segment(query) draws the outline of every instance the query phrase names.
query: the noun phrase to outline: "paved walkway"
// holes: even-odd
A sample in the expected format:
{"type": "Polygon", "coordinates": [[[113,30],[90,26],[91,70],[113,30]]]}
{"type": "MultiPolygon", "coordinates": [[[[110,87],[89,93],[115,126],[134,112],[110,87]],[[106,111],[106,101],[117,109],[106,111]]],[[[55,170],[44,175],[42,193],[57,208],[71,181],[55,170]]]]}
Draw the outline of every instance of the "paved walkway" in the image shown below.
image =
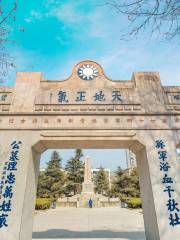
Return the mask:
{"type": "Polygon", "coordinates": [[[69,240],[74,238],[83,240],[89,238],[94,239],[99,239],[132,240],[145,240],[144,227],[143,222],[143,218],[142,214],[127,209],[115,208],[106,208],[88,209],[84,208],[80,209],[74,208],[60,208],[55,210],[51,210],[35,215],[34,220],[34,226],[33,239],[43,239],[47,240],[54,239],[63,239],[69,240]]]}

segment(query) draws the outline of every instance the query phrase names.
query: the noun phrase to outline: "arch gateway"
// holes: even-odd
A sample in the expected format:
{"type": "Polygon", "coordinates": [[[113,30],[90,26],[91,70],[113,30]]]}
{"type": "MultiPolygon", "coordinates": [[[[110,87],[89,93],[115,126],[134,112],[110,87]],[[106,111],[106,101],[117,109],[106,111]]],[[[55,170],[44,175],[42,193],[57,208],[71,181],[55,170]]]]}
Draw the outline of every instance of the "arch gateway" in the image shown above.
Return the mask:
{"type": "Polygon", "coordinates": [[[52,81],[44,80],[40,72],[18,72],[15,87],[0,87],[0,221],[0,240],[31,240],[33,217],[40,157],[41,153],[49,148],[129,148],[136,154],[140,177],[140,183],[146,236],[146,240],[180,240],[180,163],[178,163],[176,149],[180,144],[180,87],[166,87],[161,85],[159,74],[155,72],[140,72],[134,73],[130,81],[112,81],[106,77],[100,65],[91,61],[82,61],[75,66],[70,77],[62,81],[52,81]]]}

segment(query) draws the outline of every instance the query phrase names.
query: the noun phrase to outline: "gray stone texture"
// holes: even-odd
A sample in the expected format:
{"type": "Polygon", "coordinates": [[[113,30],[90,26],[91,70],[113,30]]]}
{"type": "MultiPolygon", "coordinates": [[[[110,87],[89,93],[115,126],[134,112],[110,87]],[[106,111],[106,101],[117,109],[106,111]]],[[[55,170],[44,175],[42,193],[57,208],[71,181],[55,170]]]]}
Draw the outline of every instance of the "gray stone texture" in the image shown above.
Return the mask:
{"type": "MultiPolygon", "coordinates": [[[[180,87],[165,87],[161,85],[159,74],[155,72],[140,72],[134,73],[131,81],[112,81],[106,77],[101,67],[97,63],[90,61],[84,61],[75,66],[70,77],[62,81],[52,81],[44,80],[41,73],[17,73],[17,79],[14,87],[0,87],[0,172],[2,173],[4,164],[10,156],[10,144],[15,140],[22,140],[22,145],[14,189],[12,209],[8,218],[8,227],[0,229],[0,240],[31,240],[32,236],[33,211],[34,207],[39,163],[40,154],[48,148],[103,148],[129,148],[136,154],[139,171],[146,237],[147,240],[180,240],[180,226],[169,227],[169,213],[166,206],[167,196],[163,193],[162,174],[159,169],[159,163],[155,141],[162,138],[165,142],[171,167],[168,173],[172,176],[174,181],[173,185],[175,192],[173,196],[180,205],[180,170],[177,155],[176,148],[180,146],[180,102],[179,98],[180,92],[180,87]],[[99,70],[99,75],[92,80],[87,81],[80,79],[77,75],[78,68],[84,64],[92,64],[99,70]],[[106,96],[106,102],[95,102],[93,95],[102,90],[106,96]],[[59,91],[67,92],[69,101],[61,103],[57,100],[59,91]],[[76,96],[79,91],[87,92],[86,102],[76,102],[76,96]],[[115,90],[121,92],[122,100],[118,102],[112,102],[112,94],[115,90]],[[6,95],[5,100],[1,97],[6,95]]],[[[2,204],[3,197],[0,202],[2,204]]]]}
{"type": "Polygon", "coordinates": [[[86,157],[85,160],[84,176],[84,181],[82,185],[82,194],[85,193],[85,194],[87,193],[91,194],[94,193],[94,185],[92,181],[91,166],[91,159],[90,157],[86,157]]]}

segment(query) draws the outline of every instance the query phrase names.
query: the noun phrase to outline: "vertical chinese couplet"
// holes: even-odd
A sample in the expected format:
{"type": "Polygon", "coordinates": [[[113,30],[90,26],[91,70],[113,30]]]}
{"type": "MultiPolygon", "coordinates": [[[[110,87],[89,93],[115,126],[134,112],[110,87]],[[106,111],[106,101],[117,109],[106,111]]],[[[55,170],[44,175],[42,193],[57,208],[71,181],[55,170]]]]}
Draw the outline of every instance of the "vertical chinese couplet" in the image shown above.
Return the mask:
{"type": "Polygon", "coordinates": [[[161,139],[159,139],[155,141],[155,146],[157,150],[159,163],[160,163],[160,170],[163,174],[162,183],[164,187],[163,192],[166,193],[167,197],[167,204],[166,202],[167,209],[169,213],[169,225],[174,227],[175,226],[180,224],[180,218],[178,205],[179,205],[175,200],[173,196],[175,191],[175,190],[173,187],[173,183],[174,183],[173,179],[170,175],[169,171],[171,167],[168,161],[168,152],[166,151],[166,147],[165,142],[161,139]]]}
{"type": "Polygon", "coordinates": [[[22,147],[22,142],[20,141],[13,141],[10,146],[11,150],[11,152],[8,161],[4,164],[2,176],[0,184],[0,200],[1,198],[0,205],[0,228],[7,227],[8,227],[8,220],[9,212],[13,211],[12,210],[13,189],[13,187],[16,181],[16,173],[18,165],[19,157],[19,152],[21,145],[22,147]]]}

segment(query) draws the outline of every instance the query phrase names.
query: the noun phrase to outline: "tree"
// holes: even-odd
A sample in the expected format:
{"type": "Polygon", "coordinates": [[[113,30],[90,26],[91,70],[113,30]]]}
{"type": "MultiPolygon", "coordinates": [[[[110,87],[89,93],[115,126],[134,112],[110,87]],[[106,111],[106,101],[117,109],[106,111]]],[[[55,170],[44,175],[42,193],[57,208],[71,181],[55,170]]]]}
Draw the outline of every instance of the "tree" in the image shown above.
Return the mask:
{"type": "Polygon", "coordinates": [[[45,197],[56,198],[56,199],[61,196],[64,192],[65,177],[63,172],[61,168],[61,162],[62,160],[59,155],[57,151],[53,151],[52,154],[50,161],[47,163],[47,167],[44,173],[41,173],[39,177],[39,182],[38,186],[37,195],[39,197],[45,197]]]}
{"type": "Polygon", "coordinates": [[[113,0],[115,1],[109,0],[105,0],[105,3],[115,9],[121,14],[126,16],[129,22],[129,24],[125,31],[123,35],[124,37],[137,35],[141,30],[148,28],[152,34],[157,33],[163,36],[163,38],[168,39],[168,40],[174,38],[175,36],[179,36],[180,32],[180,1],[178,0],[113,0]]]}
{"type": "Polygon", "coordinates": [[[9,1],[1,0],[0,3],[0,82],[3,82],[5,77],[8,73],[10,69],[15,67],[13,59],[7,51],[5,45],[13,41],[11,40],[10,39],[10,33],[12,29],[11,25],[14,25],[15,19],[16,21],[15,13],[17,9],[17,1],[9,1]]]}
{"type": "Polygon", "coordinates": [[[67,171],[67,175],[66,192],[67,196],[73,192],[74,195],[80,193],[82,188],[82,183],[84,179],[84,166],[82,161],[81,160],[83,154],[81,149],[76,149],[74,157],[70,158],[66,165],[65,170],[67,171]]]}
{"type": "Polygon", "coordinates": [[[137,168],[134,168],[130,174],[129,175],[129,171],[125,170],[122,170],[121,167],[118,167],[117,171],[115,173],[115,178],[112,184],[112,189],[115,196],[119,196],[122,199],[128,197],[140,197],[140,190],[138,173],[137,168]]]}
{"type": "Polygon", "coordinates": [[[134,196],[136,197],[140,197],[140,190],[139,179],[139,175],[137,167],[135,169],[134,167],[130,174],[131,180],[131,185],[134,190],[133,193],[134,191],[134,196]]]}
{"type": "Polygon", "coordinates": [[[96,175],[94,179],[95,187],[95,192],[99,194],[106,195],[108,194],[109,188],[109,183],[107,174],[102,166],[101,168],[100,166],[99,170],[96,175]]]}

